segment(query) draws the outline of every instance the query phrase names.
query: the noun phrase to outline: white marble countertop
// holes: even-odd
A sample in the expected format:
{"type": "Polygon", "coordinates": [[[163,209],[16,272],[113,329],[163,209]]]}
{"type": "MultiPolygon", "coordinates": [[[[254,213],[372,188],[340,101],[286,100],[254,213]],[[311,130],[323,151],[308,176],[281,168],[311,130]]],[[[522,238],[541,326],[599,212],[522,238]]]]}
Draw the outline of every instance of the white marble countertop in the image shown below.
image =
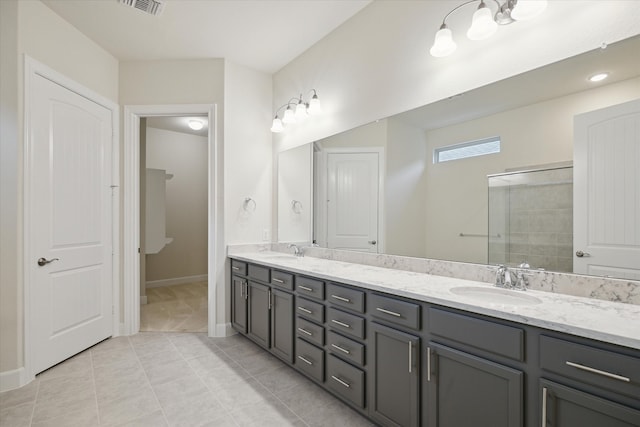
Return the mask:
{"type": "Polygon", "coordinates": [[[640,306],[540,291],[508,291],[536,298],[541,302],[530,305],[497,304],[490,299],[456,294],[460,287],[479,287],[481,292],[497,290],[493,284],[426,274],[309,257],[298,257],[278,252],[266,252],[230,253],[230,257],[342,283],[445,306],[556,331],[615,344],[640,350],[640,306]]]}

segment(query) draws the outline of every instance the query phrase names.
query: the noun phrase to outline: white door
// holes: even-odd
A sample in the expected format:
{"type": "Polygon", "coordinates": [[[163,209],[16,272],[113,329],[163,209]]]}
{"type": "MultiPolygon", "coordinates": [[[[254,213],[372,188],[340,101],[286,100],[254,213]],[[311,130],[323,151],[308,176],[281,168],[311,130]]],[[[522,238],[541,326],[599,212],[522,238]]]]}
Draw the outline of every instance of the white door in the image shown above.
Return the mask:
{"type": "Polygon", "coordinates": [[[379,178],[379,153],[373,152],[365,153],[327,153],[327,248],[374,252],[378,252],[378,240],[379,178]]]}
{"type": "Polygon", "coordinates": [[[110,110],[35,73],[31,82],[29,106],[30,165],[27,175],[29,183],[27,216],[29,225],[28,262],[30,283],[29,326],[30,359],[33,373],[38,373],[112,335],[112,208],[111,203],[112,133],[112,116],[110,110]]]}
{"type": "Polygon", "coordinates": [[[575,116],[574,129],[574,273],[586,274],[640,280],[640,99],[615,106],[575,116]]]}

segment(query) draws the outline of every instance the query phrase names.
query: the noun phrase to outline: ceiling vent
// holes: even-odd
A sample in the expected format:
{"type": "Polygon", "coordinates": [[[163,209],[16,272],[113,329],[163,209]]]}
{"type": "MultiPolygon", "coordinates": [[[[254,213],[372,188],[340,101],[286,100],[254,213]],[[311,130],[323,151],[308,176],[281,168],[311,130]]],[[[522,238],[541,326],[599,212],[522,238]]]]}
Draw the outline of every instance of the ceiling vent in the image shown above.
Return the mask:
{"type": "Polygon", "coordinates": [[[164,0],[117,0],[122,4],[137,9],[146,13],[154,16],[158,16],[161,14],[164,7],[164,0]]]}

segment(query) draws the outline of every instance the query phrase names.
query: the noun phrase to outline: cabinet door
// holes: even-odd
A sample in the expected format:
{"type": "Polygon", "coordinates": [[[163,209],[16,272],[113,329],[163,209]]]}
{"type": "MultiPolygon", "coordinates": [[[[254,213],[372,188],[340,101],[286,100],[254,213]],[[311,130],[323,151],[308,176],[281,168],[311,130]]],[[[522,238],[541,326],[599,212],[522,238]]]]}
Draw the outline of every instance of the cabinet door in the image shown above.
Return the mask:
{"type": "Polygon", "coordinates": [[[371,322],[371,350],[367,349],[371,357],[371,364],[369,368],[371,379],[369,386],[370,408],[370,417],[382,425],[387,426],[415,426],[419,424],[420,403],[419,384],[419,369],[420,339],[415,336],[371,322]]]}
{"type": "Polygon", "coordinates": [[[541,408],[542,426],[553,427],[636,427],[640,426],[640,411],[595,396],[578,390],[545,380],[541,380],[541,408]]]}
{"type": "Polygon", "coordinates": [[[523,372],[444,346],[430,342],[427,351],[427,360],[428,426],[433,427],[475,427],[480,426],[503,427],[521,427],[523,423],[523,372]]]}
{"type": "Polygon", "coordinates": [[[271,344],[273,353],[290,363],[293,362],[294,313],[294,302],[293,295],[272,288],[272,306],[271,310],[272,330],[271,344]]]}
{"type": "Polygon", "coordinates": [[[270,322],[271,292],[270,287],[249,280],[248,285],[248,336],[258,343],[268,349],[270,345],[269,339],[270,335],[270,322]]]}
{"type": "Polygon", "coordinates": [[[247,334],[247,280],[240,277],[232,276],[232,326],[239,332],[243,334],[247,334]]]}

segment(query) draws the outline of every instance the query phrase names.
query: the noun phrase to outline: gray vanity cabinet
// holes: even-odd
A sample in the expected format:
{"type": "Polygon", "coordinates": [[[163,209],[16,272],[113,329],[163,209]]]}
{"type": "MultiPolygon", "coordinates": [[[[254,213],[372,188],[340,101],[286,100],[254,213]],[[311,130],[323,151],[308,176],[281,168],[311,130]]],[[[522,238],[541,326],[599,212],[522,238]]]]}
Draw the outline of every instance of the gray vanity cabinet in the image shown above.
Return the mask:
{"type": "Polygon", "coordinates": [[[582,391],[543,379],[540,381],[541,395],[542,427],[636,427],[640,426],[640,411],[593,395],[582,391]]]}
{"type": "Polygon", "coordinates": [[[419,425],[420,411],[420,338],[412,334],[406,333],[371,321],[370,332],[370,339],[367,350],[370,357],[369,374],[370,378],[369,387],[369,413],[371,418],[383,426],[400,426],[407,427],[419,425]]]}
{"type": "Polygon", "coordinates": [[[246,334],[247,330],[247,303],[248,283],[245,278],[233,275],[232,278],[231,296],[232,302],[232,326],[240,333],[246,334]]]}
{"type": "Polygon", "coordinates": [[[427,349],[427,380],[428,406],[426,410],[429,427],[475,427],[480,426],[503,427],[521,427],[523,423],[523,372],[494,362],[429,341],[427,349]]]}
{"type": "Polygon", "coordinates": [[[248,325],[247,336],[269,350],[270,345],[270,326],[271,296],[271,287],[249,280],[248,283],[248,325]]]}
{"type": "Polygon", "coordinates": [[[271,349],[273,353],[289,363],[293,363],[294,316],[293,312],[294,302],[294,295],[275,289],[271,289],[271,296],[272,300],[271,309],[271,349]]]}

